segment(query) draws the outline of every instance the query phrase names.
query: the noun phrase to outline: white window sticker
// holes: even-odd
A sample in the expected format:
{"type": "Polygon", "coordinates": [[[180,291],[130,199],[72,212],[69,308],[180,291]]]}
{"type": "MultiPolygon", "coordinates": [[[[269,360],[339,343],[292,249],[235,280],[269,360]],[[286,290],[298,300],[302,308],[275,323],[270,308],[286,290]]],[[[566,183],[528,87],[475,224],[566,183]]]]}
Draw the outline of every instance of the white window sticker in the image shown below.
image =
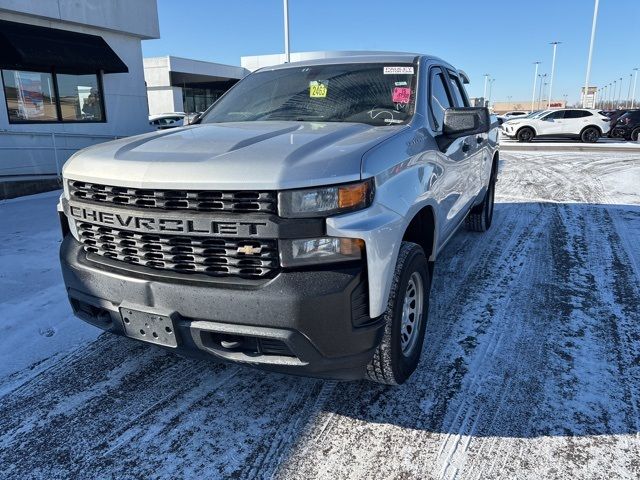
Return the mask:
{"type": "Polygon", "coordinates": [[[412,66],[386,66],[385,65],[383,74],[414,74],[414,67],[412,66]]]}

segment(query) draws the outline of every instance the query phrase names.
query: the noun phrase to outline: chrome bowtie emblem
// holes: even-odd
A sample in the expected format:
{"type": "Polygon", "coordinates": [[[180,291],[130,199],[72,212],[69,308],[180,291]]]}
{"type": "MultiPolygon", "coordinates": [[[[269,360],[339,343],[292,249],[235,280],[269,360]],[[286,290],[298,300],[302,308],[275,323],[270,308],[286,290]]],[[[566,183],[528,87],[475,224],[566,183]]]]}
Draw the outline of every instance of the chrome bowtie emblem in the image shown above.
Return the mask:
{"type": "Polygon", "coordinates": [[[238,247],[237,249],[237,253],[241,253],[247,255],[261,254],[262,247],[254,247],[250,245],[244,245],[246,246],[238,247]]]}

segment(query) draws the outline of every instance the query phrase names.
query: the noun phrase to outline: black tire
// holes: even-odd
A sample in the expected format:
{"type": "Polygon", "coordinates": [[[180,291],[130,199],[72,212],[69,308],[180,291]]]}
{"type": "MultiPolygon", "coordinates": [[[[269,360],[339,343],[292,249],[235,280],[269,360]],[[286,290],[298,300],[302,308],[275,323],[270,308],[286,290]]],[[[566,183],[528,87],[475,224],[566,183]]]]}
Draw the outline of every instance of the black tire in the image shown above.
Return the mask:
{"type": "Polygon", "coordinates": [[[580,140],[584,143],[596,143],[599,139],[601,134],[599,129],[595,127],[587,127],[580,133],[580,140]]]}
{"type": "Polygon", "coordinates": [[[366,378],[377,383],[392,385],[398,385],[404,383],[417,367],[421,354],[425,332],[429,300],[430,278],[427,260],[423,248],[414,243],[403,241],[401,245],[391,287],[387,308],[383,316],[386,324],[382,341],[376,350],[372,359],[366,368],[366,378]],[[410,349],[403,352],[401,335],[402,329],[403,310],[405,306],[405,298],[409,293],[408,286],[413,285],[414,273],[422,279],[422,311],[417,328],[412,334],[413,342],[410,349]]]}
{"type": "Polygon", "coordinates": [[[535,133],[533,129],[529,127],[523,127],[517,132],[516,137],[519,142],[531,142],[535,136],[535,133]]]}
{"type": "Polygon", "coordinates": [[[640,137],[640,127],[635,129],[631,132],[630,139],[632,141],[637,142],[639,137],[640,137]]]}
{"type": "Polygon", "coordinates": [[[468,230],[476,232],[486,232],[490,227],[492,222],[495,200],[495,185],[496,179],[495,172],[492,172],[491,178],[483,201],[478,205],[472,208],[465,220],[465,225],[468,230]]]}

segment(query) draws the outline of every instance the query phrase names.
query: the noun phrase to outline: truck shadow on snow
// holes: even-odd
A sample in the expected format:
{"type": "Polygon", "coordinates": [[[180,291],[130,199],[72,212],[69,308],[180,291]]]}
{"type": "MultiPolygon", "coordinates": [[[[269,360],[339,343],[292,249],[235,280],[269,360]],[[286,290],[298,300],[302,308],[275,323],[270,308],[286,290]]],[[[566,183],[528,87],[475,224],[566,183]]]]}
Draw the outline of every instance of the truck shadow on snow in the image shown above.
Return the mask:
{"type": "Polygon", "coordinates": [[[365,425],[384,430],[393,425],[430,434],[446,433],[476,436],[519,437],[635,434],[639,431],[634,413],[640,376],[640,315],[637,309],[640,262],[630,240],[640,234],[640,207],[524,203],[497,205],[493,228],[484,235],[461,232],[454,238],[436,264],[423,358],[415,374],[401,387],[388,387],[366,382],[341,383],[260,372],[242,366],[179,358],[156,347],[106,335],[64,357],[40,366],[27,380],[9,379],[0,398],[0,468],[10,478],[39,470],[47,478],[100,475],[107,470],[112,477],[180,476],[184,471],[218,477],[251,478],[267,475],[319,435],[340,435],[332,423],[354,431],[365,425]]]}

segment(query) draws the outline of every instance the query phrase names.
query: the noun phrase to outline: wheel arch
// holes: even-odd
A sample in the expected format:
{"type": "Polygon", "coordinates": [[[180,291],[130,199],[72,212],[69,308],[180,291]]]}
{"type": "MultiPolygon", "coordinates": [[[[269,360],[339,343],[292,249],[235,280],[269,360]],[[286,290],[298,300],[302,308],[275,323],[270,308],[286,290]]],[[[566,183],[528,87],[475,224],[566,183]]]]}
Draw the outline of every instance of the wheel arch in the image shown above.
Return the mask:
{"type": "Polygon", "coordinates": [[[430,205],[426,205],[419,210],[412,218],[405,230],[401,240],[416,243],[422,247],[431,265],[435,258],[436,253],[437,225],[437,221],[434,208],[430,205]]]}
{"type": "Polygon", "coordinates": [[[589,128],[594,128],[597,130],[598,130],[600,136],[603,136],[603,132],[601,128],[597,125],[593,124],[591,124],[582,128],[579,135],[581,137],[585,130],[589,128]]]}
{"type": "Polygon", "coordinates": [[[492,179],[497,180],[498,173],[499,167],[500,154],[499,150],[496,150],[493,155],[492,159],[491,176],[492,179]]]}
{"type": "Polygon", "coordinates": [[[516,130],[515,135],[516,139],[521,130],[527,128],[533,131],[534,132],[534,136],[536,136],[538,135],[537,131],[534,126],[530,125],[522,125],[516,130]]]}

